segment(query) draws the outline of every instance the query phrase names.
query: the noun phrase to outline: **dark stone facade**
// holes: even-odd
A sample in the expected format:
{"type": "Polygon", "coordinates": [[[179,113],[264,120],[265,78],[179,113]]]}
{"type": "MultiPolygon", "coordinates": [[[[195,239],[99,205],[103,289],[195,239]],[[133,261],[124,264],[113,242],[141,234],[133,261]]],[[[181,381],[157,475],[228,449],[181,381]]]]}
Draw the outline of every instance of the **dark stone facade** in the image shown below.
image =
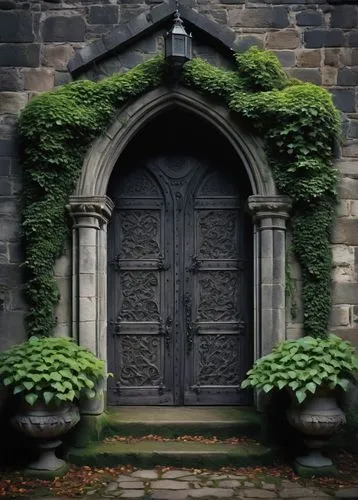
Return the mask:
{"type": "MultiPolygon", "coordinates": [[[[52,0],[46,1],[0,0],[0,349],[24,339],[23,317],[25,309],[21,286],[23,281],[20,218],[21,167],[19,163],[15,124],[18,113],[36,93],[48,90],[76,78],[88,78],[96,80],[118,71],[123,71],[163,50],[162,35],[170,22],[171,7],[156,0],[139,1],[133,0],[104,1],[94,0],[52,0]]],[[[355,256],[358,248],[357,232],[358,220],[357,185],[358,171],[358,118],[357,101],[358,65],[358,6],[353,2],[314,0],[260,0],[254,3],[250,0],[184,0],[180,2],[184,15],[193,31],[195,43],[195,53],[215,64],[229,66],[230,49],[245,50],[253,44],[274,51],[291,76],[324,86],[332,93],[335,104],[344,114],[345,141],[341,148],[342,193],[334,237],[334,279],[332,325],[342,335],[358,344],[357,313],[358,261],[355,256]]],[[[289,318],[289,327],[295,336],[296,323],[289,318]]]]}

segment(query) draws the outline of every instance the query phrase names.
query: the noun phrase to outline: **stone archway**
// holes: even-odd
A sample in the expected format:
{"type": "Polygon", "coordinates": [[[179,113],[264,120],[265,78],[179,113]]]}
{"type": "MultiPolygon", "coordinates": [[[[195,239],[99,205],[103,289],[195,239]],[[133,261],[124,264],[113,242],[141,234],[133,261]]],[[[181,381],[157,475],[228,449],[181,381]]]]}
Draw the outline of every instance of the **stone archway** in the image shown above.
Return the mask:
{"type": "Polygon", "coordinates": [[[261,141],[246,132],[240,124],[233,120],[226,108],[212,103],[196,93],[183,88],[172,89],[163,87],[150,92],[122,108],[109,128],[93,145],[86,156],[81,175],[75,194],[70,198],[70,210],[73,221],[73,276],[72,281],[73,301],[72,305],[74,333],[80,344],[88,347],[103,359],[107,360],[107,294],[106,290],[107,240],[106,227],[114,205],[106,195],[108,183],[116,162],[130,141],[146,123],[165,110],[177,107],[189,110],[207,121],[223,135],[232,146],[246,171],[253,195],[248,198],[248,205],[253,217],[254,235],[254,359],[268,353],[277,342],[285,338],[285,232],[290,202],[288,198],[277,194],[272,175],[266,161],[261,141]]]}

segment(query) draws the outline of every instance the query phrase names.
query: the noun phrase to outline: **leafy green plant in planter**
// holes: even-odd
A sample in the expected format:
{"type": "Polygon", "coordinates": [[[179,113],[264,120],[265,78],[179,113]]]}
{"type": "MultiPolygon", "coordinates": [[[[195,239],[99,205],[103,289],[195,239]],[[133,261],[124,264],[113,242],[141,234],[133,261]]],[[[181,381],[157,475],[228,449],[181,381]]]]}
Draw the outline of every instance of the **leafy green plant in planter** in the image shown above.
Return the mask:
{"type": "Polygon", "coordinates": [[[95,385],[97,381],[104,377],[104,362],[98,359],[89,351],[67,338],[45,337],[31,337],[27,342],[14,346],[7,350],[0,353],[0,379],[4,386],[10,386],[14,395],[20,394],[31,407],[36,402],[60,404],[64,402],[72,402],[77,399],[84,393],[91,399],[95,396],[95,385]]]}
{"type": "Polygon", "coordinates": [[[252,369],[248,371],[247,377],[242,384],[242,388],[251,387],[262,390],[267,393],[274,389],[289,389],[294,395],[298,403],[303,403],[309,394],[315,394],[318,388],[326,387],[332,389],[339,387],[346,391],[350,381],[354,381],[354,374],[358,369],[358,358],[352,345],[348,342],[335,335],[330,335],[325,338],[304,337],[297,340],[291,340],[283,341],[275,347],[271,353],[257,360],[252,369]]]}
{"type": "Polygon", "coordinates": [[[297,340],[286,340],[276,346],[271,353],[257,360],[242,384],[243,388],[251,387],[269,393],[275,389],[280,390],[288,390],[292,397],[292,405],[287,412],[287,417],[290,424],[306,435],[305,444],[312,450],[307,456],[299,457],[295,460],[296,472],[307,474],[331,473],[332,463],[331,459],[324,457],[319,450],[323,445],[325,440],[340,428],[346,421],[344,413],[337,405],[335,398],[335,389],[346,391],[350,383],[355,381],[355,375],[358,369],[358,357],[353,346],[339,337],[331,334],[324,338],[303,337],[297,340]]]}
{"type": "Polygon", "coordinates": [[[68,431],[77,424],[80,418],[79,411],[77,404],[84,393],[89,399],[96,396],[96,385],[104,376],[104,362],[98,359],[88,350],[67,338],[43,337],[31,337],[28,341],[22,344],[13,346],[7,350],[0,353],[0,383],[9,388],[9,392],[20,400],[19,410],[11,419],[12,424],[19,430],[31,437],[39,439],[40,458],[29,466],[27,472],[33,475],[48,476],[64,474],[68,469],[67,464],[56,457],[54,451],[61,443],[57,438],[68,431]]]}

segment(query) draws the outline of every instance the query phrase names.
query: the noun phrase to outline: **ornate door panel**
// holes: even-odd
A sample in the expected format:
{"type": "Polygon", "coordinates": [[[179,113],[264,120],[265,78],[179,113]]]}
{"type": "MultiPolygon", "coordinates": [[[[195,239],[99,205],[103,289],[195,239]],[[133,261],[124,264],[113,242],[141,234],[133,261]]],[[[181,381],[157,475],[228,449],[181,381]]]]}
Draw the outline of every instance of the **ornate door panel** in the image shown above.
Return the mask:
{"type": "Polygon", "coordinates": [[[244,273],[248,265],[245,253],[245,234],[242,202],[238,195],[238,187],[235,182],[218,173],[213,173],[209,171],[203,180],[201,186],[188,202],[186,214],[185,237],[187,242],[186,251],[185,307],[186,325],[186,370],[184,400],[184,404],[221,404],[246,403],[246,395],[239,388],[249,364],[248,342],[246,337],[247,325],[247,302],[245,298],[249,293],[249,289],[245,286],[244,273]]]}
{"type": "Polygon", "coordinates": [[[243,208],[236,181],[212,169],[204,162],[189,156],[159,156],[122,177],[113,197],[116,209],[110,227],[109,252],[111,261],[108,294],[111,340],[109,344],[109,370],[114,372],[114,378],[109,384],[109,400],[111,404],[247,404],[246,400],[239,386],[250,363],[248,333],[249,288],[243,208]]]}
{"type": "Polygon", "coordinates": [[[109,399],[112,404],[173,404],[172,389],[173,385],[171,365],[171,290],[166,285],[171,267],[168,263],[168,232],[165,216],[165,200],[159,187],[148,171],[142,169],[134,172],[122,180],[120,188],[116,193],[112,235],[110,248],[111,266],[114,271],[109,272],[109,295],[108,300],[111,305],[112,320],[109,326],[113,339],[109,346],[110,369],[114,371],[114,378],[109,387],[109,399]]]}

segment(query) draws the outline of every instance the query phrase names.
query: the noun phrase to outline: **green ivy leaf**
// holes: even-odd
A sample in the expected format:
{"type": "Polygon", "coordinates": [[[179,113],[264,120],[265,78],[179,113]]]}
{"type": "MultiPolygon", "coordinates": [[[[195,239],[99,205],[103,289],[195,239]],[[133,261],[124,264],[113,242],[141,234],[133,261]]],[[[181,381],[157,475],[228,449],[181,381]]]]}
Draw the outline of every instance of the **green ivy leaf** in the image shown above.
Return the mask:
{"type": "Polygon", "coordinates": [[[26,394],[25,397],[26,402],[32,406],[33,406],[36,401],[37,401],[38,397],[38,395],[34,393],[28,393],[30,394],[26,394]]]}

